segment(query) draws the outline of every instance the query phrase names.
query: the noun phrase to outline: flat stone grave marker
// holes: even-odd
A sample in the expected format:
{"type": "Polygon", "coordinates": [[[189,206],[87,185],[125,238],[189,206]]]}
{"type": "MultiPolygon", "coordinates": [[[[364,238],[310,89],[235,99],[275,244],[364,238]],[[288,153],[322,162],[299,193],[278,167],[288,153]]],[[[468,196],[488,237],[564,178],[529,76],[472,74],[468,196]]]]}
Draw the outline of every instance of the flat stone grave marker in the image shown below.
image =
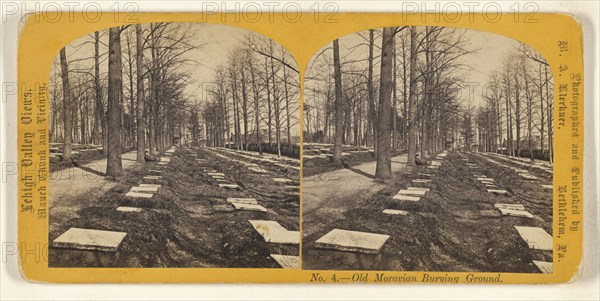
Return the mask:
{"type": "Polygon", "coordinates": [[[427,192],[431,190],[429,188],[419,187],[408,187],[407,190],[423,191],[426,191],[427,192]]]}
{"type": "Polygon", "coordinates": [[[159,187],[153,186],[155,187],[150,187],[135,186],[131,187],[130,191],[137,192],[146,192],[157,193],[159,187]]]}
{"type": "Polygon", "coordinates": [[[546,189],[550,189],[551,190],[553,189],[553,185],[549,185],[543,184],[541,186],[546,189]]]}
{"type": "Polygon", "coordinates": [[[135,207],[119,206],[121,207],[117,207],[116,210],[122,212],[142,212],[143,210],[143,209],[135,207]]]}
{"type": "Polygon", "coordinates": [[[415,202],[420,201],[421,198],[420,197],[410,196],[399,194],[398,194],[394,196],[393,199],[401,201],[411,201],[415,202]]]}
{"type": "Polygon", "coordinates": [[[162,176],[144,176],[143,179],[148,180],[158,180],[162,178],[162,176]]]}
{"type": "Polygon", "coordinates": [[[525,179],[530,180],[534,180],[538,179],[537,177],[527,172],[525,173],[519,173],[520,176],[525,179]]]}
{"type": "Polygon", "coordinates": [[[507,191],[503,189],[487,189],[488,192],[491,193],[502,195],[507,195],[509,194],[508,191],[507,191]]]}
{"type": "Polygon", "coordinates": [[[212,169],[204,169],[203,171],[207,173],[213,173],[218,172],[216,170],[212,169]]]}
{"type": "Polygon", "coordinates": [[[165,166],[163,165],[168,165],[168,162],[164,162],[162,161],[157,163],[159,165],[165,166]]]}
{"type": "Polygon", "coordinates": [[[254,204],[258,204],[256,199],[254,198],[227,198],[227,202],[232,203],[237,203],[254,204]]]}
{"type": "Polygon", "coordinates": [[[232,189],[238,189],[239,187],[239,185],[235,184],[219,183],[219,187],[223,188],[232,189]]]}
{"type": "Polygon", "coordinates": [[[294,190],[299,190],[300,188],[300,186],[287,185],[285,186],[284,187],[284,188],[294,190]]]}
{"type": "Polygon", "coordinates": [[[299,231],[290,231],[281,226],[278,222],[274,221],[262,220],[249,220],[249,221],[257,232],[263,237],[266,242],[286,244],[299,244],[300,238],[299,231]]]}
{"type": "Polygon", "coordinates": [[[137,185],[140,187],[155,187],[159,188],[162,186],[159,184],[151,184],[144,183],[137,185]]]}
{"type": "Polygon", "coordinates": [[[402,195],[419,196],[425,196],[425,195],[427,191],[421,190],[401,190],[399,191],[398,191],[397,195],[402,195]]]}
{"type": "Polygon", "coordinates": [[[282,268],[289,269],[299,269],[300,267],[300,257],[298,256],[286,255],[274,254],[270,254],[271,258],[273,258],[282,268]]]}
{"type": "Polygon", "coordinates": [[[519,204],[511,204],[497,203],[493,205],[496,206],[494,207],[501,209],[499,208],[507,209],[520,210],[524,211],[525,209],[525,207],[523,205],[519,204]]]}
{"type": "Polygon", "coordinates": [[[225,174],[220,172],[208,172],[207,175],[212,176],[225,176],[225,174]]]}
{"type": "Polygon", "coordinates": [[[424,179],[414,179],[410,182],[415,183],[430,183],[431,181],[432,180],[424,179]]]}
{"type": "Polygon", "coordinates": [[[90,250],[110,252],[116,252],[127,233],[123,232],[98,230],[92,229],[71,228],[68,230],[53,241],[52,246],[58,248],[70,248],[84,250],[90,250]]]}
{"type": "Polygon", "coordinates": [[[536,227],[520,226],[514,226],[524,241],[528,243],[529,247],[532,249],[547,250],[551,251],[553,249],[552,236],[546,232],[543,228],[536,227]]]}
{"type": "Polygon", "coordinates": [[[150,170],[149,171],[149,172],[160,173],[164,172],[161,170],[156,170],[152,169],[150,170]]]}
{"type": "Polygon", "coordinates": [[[502,214],[503,215],[520,217],[533,218],[533,215],[527,211],[521,210],[510,209],[504,208],[498,208],[502,214]]]}
{"type": "Polygon", "coordinates": [[[257,173],[262,174],[267,173],[267,170],[257,167],[251,167],[247,169],[249,169],[249,170],[254,172],[257,173]]]}
{"type": "Polygon", "coordinates": [[[432,175],[433,174],[425,173],[418,173],[419,176],[426,177],[431,177],[432,175]]]}
{"type": "Polygon", "coordinates": [[[267,209],[261,205],[257,204],[239,203],[235,202],[231,202],[231,203],[234,207],[237,210],[254,211],[263,212],[267,212],[267,209]]]}
{"type": "Polygon", "coordinates": [[[292,180],[285,178],[272,178],[273,181],[279,183],[288,183],[293,182],[292,180]]]}
{"type": "Polygon", "coordinates": [[[172,156],[172,153],[165,153],[165,156],[172,156]]]}
{"type": "Polygon", "coordinates": [[[476,178],[477,180],[482,181],[494,181],[494,179],[493,178],[485,177],[480,177],[476,178]]]}
{"type": "Polygon", "coordinates": [[[533,262],[542,273],[547,274],[552,274],[553,272],[553,264],[552,262],[548,262],[540,261],[533,260],[533,262]]]}
{"type": "Polygon", "coordinates": [[[389,235],[356,231],[352,231],[340,229],[334,229],[315,242],[315,247],[319,248],[332,249],[343,251],[358,252],[372,254],[377,254],[386,241],[389,239],[389,235]]]}
{"type": "Polygon", "coordinates": [[[408,213],[407,211],[391,209],[385,209],[381,212],[385,214],[396,215],[408,215],[408,213]]]}
{"type": "Polygon", "coordinates": [[[153,196],[154,195],[150,193],[146,193],[131,191],[130,191],[124,196],[134,198],[152,198],[153,196]]]}

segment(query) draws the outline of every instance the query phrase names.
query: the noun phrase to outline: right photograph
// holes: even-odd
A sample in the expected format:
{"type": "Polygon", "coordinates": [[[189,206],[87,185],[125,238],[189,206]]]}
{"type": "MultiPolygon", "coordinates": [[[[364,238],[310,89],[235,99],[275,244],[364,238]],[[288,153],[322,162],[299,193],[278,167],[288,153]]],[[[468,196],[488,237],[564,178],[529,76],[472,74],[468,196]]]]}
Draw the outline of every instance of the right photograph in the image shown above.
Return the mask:
{"type": "Polygon", "coordinates": [[[370,29],[341,37],[324,46],[314,54],[306,69],[304,80],[302,177],[302,267],[306,270],[352,270],[477,272],[553,273],[553,235],[560,237],[561,233],[553,233],[553,140],[554,86],[551,68],[540,53],[515,39],[487,32],[447,27],[401,26],[370,29]]]}

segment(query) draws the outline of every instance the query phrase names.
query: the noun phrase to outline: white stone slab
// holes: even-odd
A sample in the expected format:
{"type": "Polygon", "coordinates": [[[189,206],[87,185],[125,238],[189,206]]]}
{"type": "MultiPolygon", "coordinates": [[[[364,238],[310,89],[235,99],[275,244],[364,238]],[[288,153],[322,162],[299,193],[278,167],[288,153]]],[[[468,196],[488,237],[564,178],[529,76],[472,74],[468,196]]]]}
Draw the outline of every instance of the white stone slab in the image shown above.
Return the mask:
{"type": "Polygon", "coordinates": [[[418,173],[419,176],[426,177],[430,177],[433,175],[429,173],[418,173]]]}
{"type": "Polygon", "coordinates": [[[137,185],[140,187],[155,187],[160,188],[161,186],[161,184],[150,184],[145,183],[137,185]]]}
{"type": "Polygon", "coordinates": [[[150,171],[149,169],[149,172],[160,173],[164,172],[160,170],[155,170],[151,169],[150,171]]]}
{"type": "Polygon", "coordinates": [[[207,175],[212,176],[225,176],[225,174],[220,172],[208,172],[207,175]]]}
{"type": "Polygon", "coordinates": [[[203,171],[207,173],[213,173],[218,172],[216,170],[212,169],[204,169],[203,171]]]}
{"type": "Polygon", "coordinates": [[[373,254],[378,253],[385,242],[389,239],[389,235],[346,230],[340,229],[335,229],[318,239],[315,243],[315,247],[321,248],[334,249],[343,251],[358,252],[373,254]]]}
{"type": "Polygon", "coordinates": [[[232,203],[237,203],[254,204],[258,204],[256,199],[254,198],[227,198],[227,202],[232,203]]]}
{"type": "Polygon", "coordinates": [[[502,214],[503,215],[520,217],[533,218],[533,215],[527,211],[521,210],[510,209],[504,208],[498,208],[502,214]]]}
{"type": "Polygon", "coordinates": [[[381,212],[385,214],[396,215],[408,215],[408,213],[407,211],[391,209],[385,209],[381,212]]]}
{"type": "Polygon", "coordinates": [[[278,222],[274,221],[260,220],[249,220],[249,221],[258,233],[263,237],[266,242],[274,243],[289,244],[299,244],[300,238],[299,231],[289,231],[281,226],[278,222]]]}
{"type": "Polygon", "coordinates": [[[53,241],[52,246],[59,248],[71,248],[85,250],[92,250],[114,252],[116,251],[127,233],[123,232],[109,231],[89,229],[71,228],[53,241]]]}
{"type": "Polygon", "coordinates": [[[149,193],[144,193],[132,191],[130,191],[124,196],[134,198],[152,198],[153,196],[153,194],[149,193]]]}
{"type": "Polygon", "coordinates": [[[284,187],[284,188],[294,190],[299,190],[300,188],[300,186],[287,185],[285,186],[284,187]]]}
{"type": "Polygon", "coordinates": [[[531,249],[548,250],[550,251],[553,250],[553,240],[551,235],[546,232],[543,228],[536,227],[518,226],[514,226],[519,233],[522,238],[526,241],[531,249]]]}
{"type": "Polygon", "coordinates": [[[133,186],[135,187],[131,187],[130,191],[135,192],[148,192],[157,193],[158,191],[158,187],[147,187],[137,186],[139,187],[133,186]]]}
{"type": "Polygon", "coordinates": [[[493,205],[497,208],[510,209],[516,210],[520,210],[524,211],[525,209],[526,208],[522,205],[520,204],[511,204],[497,203],[493,205]]]}
{"type": "Polygon", "coordinates": [[[407,190],[425,191],[427,192],[431,190],[429,188],[419,187],[408,187],[407,190]]]}
{"type": "Polygon", "coordinates": [[[491,193],[503,195],[507,195],[509,194],[508,191],[507,191],[503,189],[487,189],[488,192],[491,193]]]}
{"type": "Polygon", "coordinates": [[[142,212],[143,210],[144,209],[134,207],[120,206],[121,207],[117,207],[116,210],[122,212],[142,212]]]}
{"type": "Polygon", "coordinates": [[[229,184],[225,183],[221,183],[217,185],[219,185],[219,187],[224,188],[233,189],[237,189],[240,187],[236,184],[229,184]]]}
{"type": "Polygon", "coordinates": [[[477,180],[482,181],[494,181],[494,179],[493,178],[485,177],[478,177],[477,180]]]}
{"type": "Polygon", "coordinates": [[[252,171],[256,173],[263,174],[268,172],[267,170],[257,167],[251,167],[247,168],[251,171],[252,171]]]}
{"type": "Polygon", "coordinates": [[[162,178],[162,176],[144,176],[143,179],[148,180],[158,180],[162,178]]]}
{"type": "Polygon", "coordinates": [[[163,166],[168,165],[168,162],[159,162],[156,164],[163,166]]]}
{"type": "Polygon", "coordinates": [[[533,262],[542,273],[547,274],[552,274],[554,271],[552,262],[548,262],[540,261],[533,260],[533,262]]]}
{"type": "Polygon", "coordinates": [[[231,202],[231,203],[234,207],[236,210],[253,211],[263,212],[267,212],[267,209],[264,207],[258,204],[251,204],[243,203],[231,202]]]}
{"type": "Polygon", "coordinates": [[[418,196],[426,196],[424,195],[428,192],[424,190],[410,190],[406,189],[408,190],[401,190],[396,194],[401,195],[418,196]]]}
{"type": "Polygon", "coordinates": [[[279,183],[288,183],[293,182],[292,180],[285,178],[272,178],[273,181],[279,183]]]}
{"type": "Polygon", "coordinates": [[[410,201],[415,202],[420,201],[421,197],[415,196],[411,196],[400,194],[398,194],[393,197],[394,200],[403,201],[410,201]]]}
{"type": "Polygon", "coordinates": [[[282,268],[289,269],[299,269],[300,267],[300,257],[298,256],[285,255],[275,254],[270,254],[270,255],[282,268]]]}
{"type": "Polygon", "coordinates": [[[541,186],[546,189],[548,189],[552,190],[553,189],[553,185],[548,185],[542,184],[541,186]]]}
{"type": "Polygon", "coordinates": [[[414,179],[410,182],[415,183],[430,183],[431,181],[432,180],[424,179],[414,179]]]}

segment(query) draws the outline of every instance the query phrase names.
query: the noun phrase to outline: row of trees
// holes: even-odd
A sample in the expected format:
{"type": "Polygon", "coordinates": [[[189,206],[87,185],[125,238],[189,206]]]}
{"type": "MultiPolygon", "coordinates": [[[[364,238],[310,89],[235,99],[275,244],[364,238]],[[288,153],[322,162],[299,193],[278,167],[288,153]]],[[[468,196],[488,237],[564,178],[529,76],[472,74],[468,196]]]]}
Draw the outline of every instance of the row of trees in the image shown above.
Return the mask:
{"type": "Polygon", "coordinates": [[[315,56],[311,63],[306,79],[307,92],[304,109],[305,123],[305,141],[334,142],[334,160],[341,160],[342,145],[347,144],[374,147],[377,158],[376,178],[387,178],[391,176],[391,153],[398,148],[408,150],[408,163],[414,166],[417,150],[425,158],[445,147],[446,143],[454,141],[459,134],[462,106],[460,94],[464,81],[461,75],[466,68],[460,59],[472,51],[467,49],[467,41],[464,30],[441,27],[391,27],[380,30],[373,29],[335,41],[315,56]]]}
{"type": "Polygon", "coordinates": [[[508,154],[514,156],[527,156],[534,161],[535,157],[552,160],[553,138],[553,78],[548,64],[545,59],[526,45],[522,45],[507,56],[502,68],[492,73],[484,91],[485,104],[476,111],[476,124],[478,135],[478,143],[481,151],[496,151],[501,148],[508,154]]]}
{"type": "Polygon", "coordinates": [[[238,47],[230,53],[227,62],[218,68],[213,81],[214,85],[204,109],[203,114],[207,129],[207,139],[210,145],[221,146],[231,144],[238,149],[248,150],[252,144],[262,153],[262,143],[266,143],[270,146],[276,147],[277,154],[281,155],[283,145],[291,146],[293,142],[293,135],[299,136],[294,129],[299,124],[299,72],[294,60],[287,50],[272,40],[252,33],[247,33],[238,47]]]}
{"type": "Polygon", "coordinates": [[[201,46],[194,43],[189,25],[182,23],[152,23],[146,25],[122,26],[96,32],[62,49],[52,71],[50,96],[51,100],[51,142],[63,142],[63,160],[71,160],[72,143],[103,145],[104,152],[107,156],[107,176],[118,178],[122,174],[121,155],[125,146],[137,147],[137,161],[145,162],[145,149],[152,156],[172,143],[172,139],[181,133],[189,114],[185,88],[191,81],[185,67],[192,63],[185,54],[201,46]]]}

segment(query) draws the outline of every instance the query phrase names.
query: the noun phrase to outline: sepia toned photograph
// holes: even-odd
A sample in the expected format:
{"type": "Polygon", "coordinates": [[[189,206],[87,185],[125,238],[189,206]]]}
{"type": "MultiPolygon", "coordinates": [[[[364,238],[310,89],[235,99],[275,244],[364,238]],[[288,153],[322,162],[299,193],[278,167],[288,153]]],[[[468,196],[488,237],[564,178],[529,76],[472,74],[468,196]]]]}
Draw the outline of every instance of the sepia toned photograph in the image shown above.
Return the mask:
{"type": "Polygon", "coordinates": [[[143,268],[170,267],[210,268],[299,268],[300,216],[300,76],[297,64],[286,48],[270,38],[248,30],[230,26],[200,23],[173,23],[163,22],[128,25],[91,32],[65,45],[53,60],[49,82],[49,234],[49,267],[120,267],[143,268]]]}
{"type": "MultiPolygon", "coordinates": [[[[554,83],[550,66],[543,56],[527,45],[509,37],[463,28],[420,26],[372,28],[340,37],[315,52],[304,74],[302,216],[302,269],[317,270],[366,270],[456,272],[553,273],[553,145],[554,83]]],[[[459,279],[438,276],[434,279],[418,279],[424,282],[449,283],[459,279]]]]}

